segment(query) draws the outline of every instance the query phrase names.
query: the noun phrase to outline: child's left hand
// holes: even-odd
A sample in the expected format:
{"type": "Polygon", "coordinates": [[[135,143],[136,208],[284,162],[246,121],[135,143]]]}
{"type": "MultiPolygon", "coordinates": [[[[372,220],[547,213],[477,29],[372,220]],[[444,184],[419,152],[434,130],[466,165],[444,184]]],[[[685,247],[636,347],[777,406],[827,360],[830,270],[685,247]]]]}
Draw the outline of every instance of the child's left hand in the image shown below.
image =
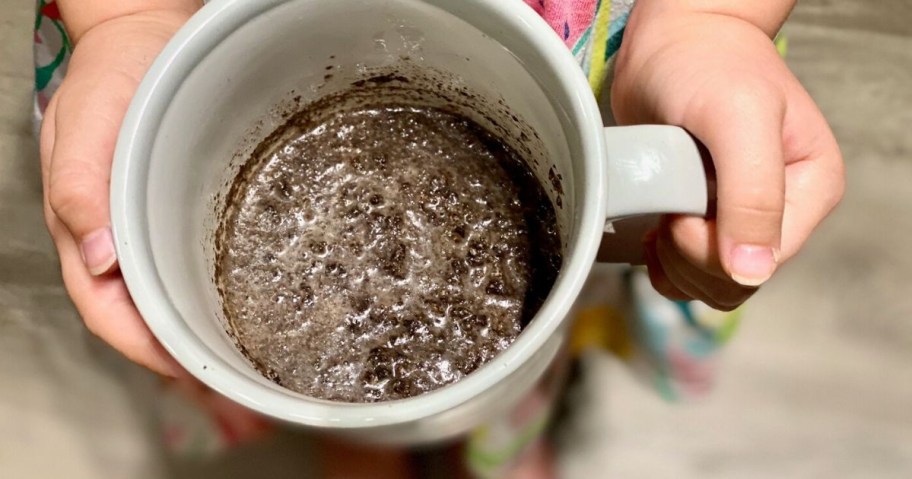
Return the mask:
{"type": "Polygon", "coordinates": [[[114,242],[110,227],[109,186],[114,150],[119,129],[136,88],[155,57],[192,12],[179,10],[160,10],[139,12],[109,19],[71,37],[76,42],[65,79],[46,110],[41,133],[41,156],[44,191],[45,220],[58,251],[63,279],[67,291],[89,330],[132,360],[162,374],[181,377],[187,375],[156,340],[136,310],[117,265],[114,242]]]}
{"type": "Polygon", "coordinates": [[[844,187],[842,158],[836,140],[819,109],[780,57],[768,35],[754,24],[736,17],[711,13],[688,12],[654,3],[639,2],[632,14],[618,59],[612,93],[612,108],[620,124],[660,123],[683,126],[709,148],[718,178],[716,218],[669,217],[645,243],[651,281],[658,291],[672,299],[697,299],[717,309],[730,310],[740,305],[786,261],[795,255],[810,235],[841,199],[844,187]]]}

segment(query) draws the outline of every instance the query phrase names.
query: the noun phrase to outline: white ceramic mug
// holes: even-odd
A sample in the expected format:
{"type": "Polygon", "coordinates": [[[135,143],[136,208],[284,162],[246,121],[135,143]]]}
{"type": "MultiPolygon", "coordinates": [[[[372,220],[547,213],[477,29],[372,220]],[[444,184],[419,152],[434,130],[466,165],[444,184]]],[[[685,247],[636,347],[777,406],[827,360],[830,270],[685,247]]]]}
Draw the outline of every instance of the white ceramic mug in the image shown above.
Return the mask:
{"type": "Polygon", "coordinates": [[[604,128],[595,99],[577,63],[548,25],[520,0],[216,0],[209,3],[179,31],[152,66],[130,106],[117,145],[111,186],[112,221],[121,270],[135,303],[153,333],[184,368],[217,391],[242,404],[273,417],[371,442],[418,443],[456,436],[511,408],[535,383],[555,357],[566,335],[566,317],[592,266],[606,225],[613,219],[651,213],[705,214],[707,199],[706,184],[698,147],[682,129],[666,126],[604,128]],[[497,97],[538,133],[547,163],[536,168],[536,173],[547,185],[551,167],[561,179],[562,205],[557,214],[564,244],[564,264],[548,300],[510,348],[458,383],[414,398],[371,404],[349,404],[314,399],[289,391],[262,377],[239,353],[224,330],[212,272],[213,206],[236,170],[241,138],[268,133],[278,119],[265,113],[294,91],[306,101],[322,95],[327,65],[337,67],[339,82],[363,69],[393,64],[405,55],[417,64],[456,75],[470,90],[497,97]]]}

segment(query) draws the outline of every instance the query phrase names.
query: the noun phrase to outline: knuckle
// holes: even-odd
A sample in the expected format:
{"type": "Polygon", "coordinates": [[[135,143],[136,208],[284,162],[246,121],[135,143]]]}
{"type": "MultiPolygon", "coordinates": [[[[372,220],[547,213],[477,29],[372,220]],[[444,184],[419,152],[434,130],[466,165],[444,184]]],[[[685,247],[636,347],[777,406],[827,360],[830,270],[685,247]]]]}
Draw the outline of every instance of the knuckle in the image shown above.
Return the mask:
{"type": "Polygon", "coordinates": [[[75,211],[87,206],[95,192],[93,186],[80,175],[65,173],[58,173],[57,175],[53,175],[49,185],[48,198],[48,202],[51,209],[56,216],[63,219],[70,215],[75,211]]]}
{"type": "Polygon", "coordinates": [[[49,196],[50,198],[50,192],[49,188],[45,188],[43,193],[42,206],[42,211],[45,223],[49,228],[56,219],[56,214],[51,206],[49,196]]]}
{"type": "Polygon", "coordinates": [[[714,235],[712,223],[703,218],[689,217],[679,217],[669,222],[669,236],[678,252],[688,260],[696,264],[703,264],[713,254],[713,241],[714,235]]]}
{"type": "Polygon", "coordinates": [[[784,104],[783,95],[779,88],[767,81],[762,79],[747,77],[749,78],[739,77],[732,85],[724,97],[724,102],[727,107],[737,112],[742,113],[753,112],[759,110],[767,110],[772,106],[784,104]]]}
{"type": "Polygon", "coordinates": [[[90,333],[97,337],[102,338],[102,334],[103,330],[101,320],[93,316],[83,315],[83,321],[86,328],[90,333]]]}
{"type": "Polygon", "coordinates": [[[49,233],[52,237],[56,239],[56,228],[55,228],[57,220],[56,214],[54,212],[46,203],[43,209],[43,214],[46,227],[49,233]]]}
{"type": "Polygon", "coordinates": [[[833,209],[843,200],[846,188],[846,183],[844,167],[843,163],[840,158],[830,181],[830,186],[827,190],[825,199],[827,207],[831,210],[833,209]]]}
{"type": "Polygon", "coordinates": [[[740,222],[744,220],[755,224],[760,223],[765,224],[779,224],[782,218],[784,209],[784,198],[781,202],[777,199],[761,196],[756,198],[746,199],[736,202],[731,202],[728,204],[720,204],[719,209],[721,214],[728,216],[740,222]]]}
{"type": "Polygon", "coordinates": [[[693,218],[683,217],[678,217],[669,222],[669,229],[671,234],[671,238],[678,244],[699,240],[702,235],[698,222],[693,221],[693,218]]]}
{"type": "Polygon", "coordinates": [[[724,191],[720,193],[716,209],[720,213],[725,213],[763,220],[776,220],[781,217],[784,211],[786,200],[785,185],[756,179],[747,178],[739,179],[733,178],[732,184],[737,181],[739,185],[728,185],[724,191]]]}

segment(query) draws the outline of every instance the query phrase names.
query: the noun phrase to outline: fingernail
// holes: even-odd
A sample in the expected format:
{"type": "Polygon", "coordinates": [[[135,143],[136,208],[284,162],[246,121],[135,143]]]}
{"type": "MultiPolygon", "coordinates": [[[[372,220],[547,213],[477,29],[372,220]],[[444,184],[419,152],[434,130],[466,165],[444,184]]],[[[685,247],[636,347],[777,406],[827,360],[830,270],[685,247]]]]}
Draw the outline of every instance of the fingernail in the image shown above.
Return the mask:
{"type": "Polygon", "coordinates": [[[116,255],[112,233],[109,227],[105,227],[94,231],[85,237],[82,242],[80,247],[83,261],[92,276],[98,276],[110,271],[116,260],[116,255]]]}
{"type": "Polygon", "coordinates": [[[740,284],[744,286],[759,286],[765,282],[771,277],[775,270],[777,265],[777,258],[773,249],[765,246],[747,245],[739,245],[733,249],[731,259],[731,274],[733,279],[740,284]]]}

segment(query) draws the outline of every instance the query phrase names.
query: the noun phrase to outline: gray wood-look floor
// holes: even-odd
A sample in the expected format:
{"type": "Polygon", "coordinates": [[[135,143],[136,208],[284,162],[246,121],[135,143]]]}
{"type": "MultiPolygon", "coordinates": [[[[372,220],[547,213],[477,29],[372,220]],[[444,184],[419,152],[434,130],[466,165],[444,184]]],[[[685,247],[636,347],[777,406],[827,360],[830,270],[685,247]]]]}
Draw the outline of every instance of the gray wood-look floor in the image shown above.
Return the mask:
{"type": "MultiPolygon", "coordinates": [[[[848,166],[848,191],[843,205],[792,263],[751,302],[743,327],[726,354],[717,391],[703,402],[670,406],[634,382],[620,366],[606,357],[587,357],[584,388],[570,437],[561,450],[561,471],[568,478],[767,478],[771,477],[912,478],[912,74],[912,1],[804,0],[788,27],[791,47],[789,63],[820,104],[839,138],[848,166]]],[[[163,477],[164,465],[148,424],[155,405],[136,392],[147,386],[148,377],[135,368],[115,360],[84,333],[60,283],[55,254],[42,222],[37,152],[31,124],[31,33],[33,3],[26,0],[0,0],[0,476],[18,478],[163,477]]],[[[279,469],[300,471],[301,457],[287,442],[283,447],[263,448],[248,453],[250,463],[291,461],[279,469]]]]}

